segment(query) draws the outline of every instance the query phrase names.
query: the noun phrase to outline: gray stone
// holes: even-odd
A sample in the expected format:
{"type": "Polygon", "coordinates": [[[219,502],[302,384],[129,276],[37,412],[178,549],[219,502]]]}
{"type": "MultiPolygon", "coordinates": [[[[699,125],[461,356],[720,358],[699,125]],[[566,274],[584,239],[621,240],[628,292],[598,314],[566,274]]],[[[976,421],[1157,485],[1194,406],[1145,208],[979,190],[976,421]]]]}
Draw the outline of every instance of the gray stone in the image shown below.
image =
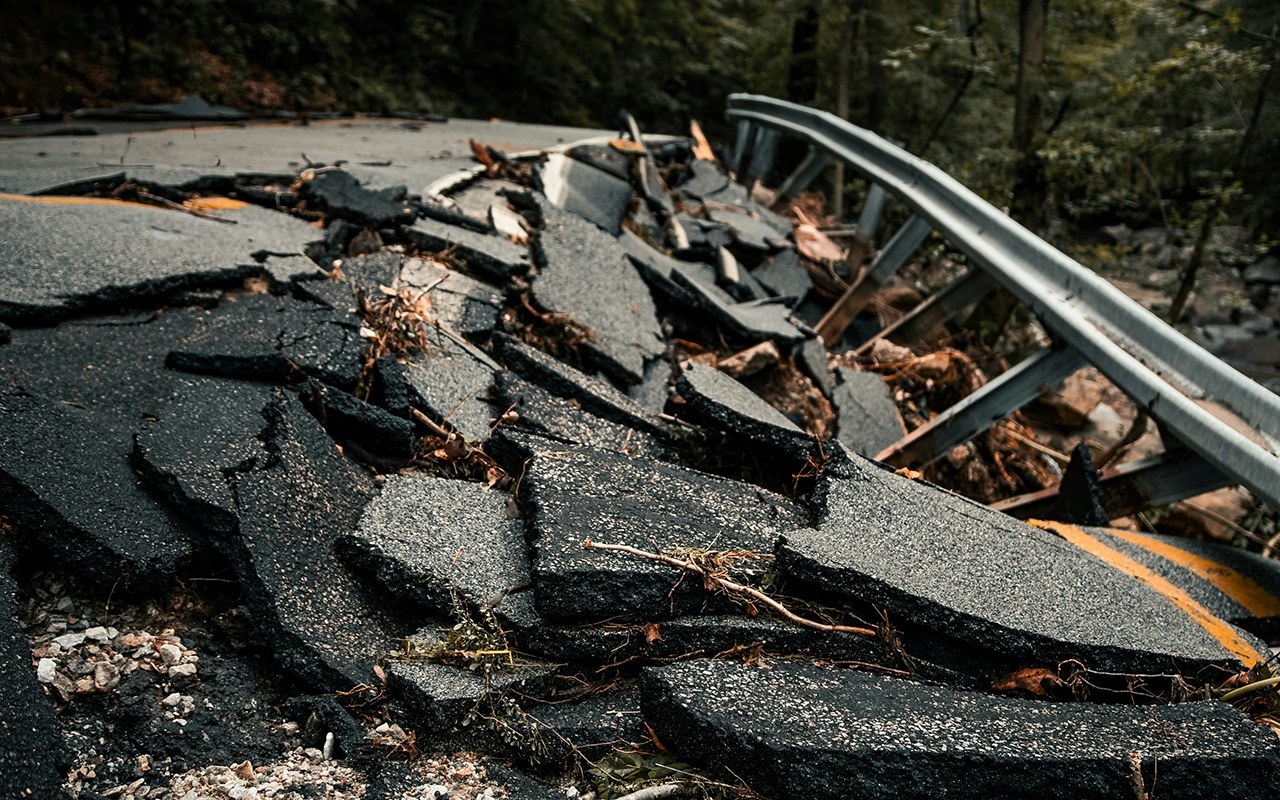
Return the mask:
{"type": "Polygon", "coordinates": [[[539,195],[534,195],[543,213],[543,225],[534,245],[534,252],[540,271],[531,288],[532,301],[541,309],[570,315],[572,319],[592,332],[595,339],[584,344],[584,348],[612,378],[628,385],[641,381],[645,361],[662,353],[661,333],[652,299],[643,281],[616,240],[583,220],[554,207],[539,195]]]}
{"type": "Polygon", "coordinates": [[[217,213],[238,223],[231,226],[169,210],[138,205],[99,205],[55,204],[17,200],[0,200],[0,240],[7,242],[0,272],[0,319],[11,322],[48,322],[100,309],[132,307],[155,302],[176,291],[239,285],[247,276],[267,272],[282,281],[296,273],[315,272],[299,255],[308,241],[319,238],[316,230],[298,218],[253,206],[217,213]]]}
{"type": "Polygon", "coordinates": [[[415,354],[403,367],[412,405],[420,409],[436,422],[449,424],[470,440],[481,441],[487,437],[495,413],[488,401],[494,373],[499,367],[484,353],[460,338],[454,338],[439,330],[429,332],[430,347],[427,352],[415,354]]]}
{"type": "Polygon", "coordinates": [[[1273,734],[1230,706],[1212,701],[1148,707],[1038,702],[954,690],[891,677],[788,663],[761,670],[726,661],[697,661],[646,671],[641,682],[643,714],[663,743],[695,762],[727,770],[766,796],[820,798],[1023,798],[1132,797],[1130,753],[1140,760],[1145,786],[1165,798],[1261,796],[1280,778],[1280,752],[1273,734]]]}
{"type": "Polygon", "coordinates": [[[534,555],[534,581],[538,610],[552,620],[600,620],[616,616],[626,619],[657,620],[682,615],[714,599],[693,578],[669,567],[629,555],[583,548],[586,539],[658,551],[678,547],[767,552],[782,530],[804,521],[804,512],[785,499],[759,488],[648,459],[628,457],[602,451],[568,450],[536,454],[528,465],[519,491],[523,509],[527,512],[527,531],[534,555]]]}
{"type": "Polygon", "coordinates": [[[193,555],[193,532],[157,500],[139,489],[124,446],[90,421],[82,410],[26,393],[12,385],[0,392],[0,506],[15,525],[57,561],[108,587],[118,582],[127,587],[168,584],[177,568],[193,555]]]}
{"type": "Polygon", "coordinates": [[[656,435],[664,435],[666,430],[650,411],[603,380],[588,375],[506,334],[499,333],[494,336],[496,353],[512,370],[556,396],[572,401],[585,411],[620,425],[656,435]]]}
{"type": "Polygon", "coordinates": [[[389,476],[380,495],[366,507],[357,531],[338,540],[339,552],[358,568],[375,573],[384,587],[394,596],[416,603],[438,614],[447,615],[454,610],[455,596],[477,608],[497,602],[505,593],[529,580],[529,568],[522,524],[505,514],[506,493],[475,483],[412,474],[389,476]]]}
{"type": "Polygon", "coordinates": [[[905,427],[882,376],[877,373],[852,369],[847,367],[838,367],[835,372],[837,377],[836,386],[831,396],[837,419],[837,438],[854,452],[867,457],[873,457],[906,435],[905,427]]]}
{"type": "Polygon", "coordinates": [[[1028,525],[961,497],[877,468],[873,462],[850,460],[840,467],[845,477],[833,477],[820,486],[816,500],[819,510],[818,529],[789,532],[777,549],[779,570],[837,595],[885,609],[892,624],[914,627],[917,631],[903,638],[906,650],[940,648],[934,659],[963,670],[1008,671],[1028,663],[1050,666],[1073,658],[1093,669],[1111,672],[1163,674],[1176,667],[1191,675],[1203,670],[1240,670],[1240,660],[1190,616],[1162,594],[1050,532],[1028,525]],[[942,637],[955,645],[937,644],[942,637]]]}
{"type": "Polygon", "coordinates": [[[799,305],[813,288],[812,277],[800,264],[798,253],[793,249],[787,248],[780,251],[752,273],[756,280],[775,296],[791,299],[789,303],[793,307],[799,305]]]}
{"type": "Polygon", "coordinates": [[[1280,259],[1273,255],[1269,255],[1245,268],[1242,276],[1245,283],[1257,283],[1269,285],[1280,285],[1280,259]]]}
{"type": "Polygon", "coordinates": [[[529,254],[527,249],[495,235],[482,234],[460,227],[446,224],[430,219],[421,219],[402,229],[406,236],[423,251],[437,253],[452,248],[453,255],[461,260],[467,268],[478,274],[501,282],[526,273],[529,267],[529,254]]]}
{"type": "Polygon", "coordinates": [[[632,192],[630,183],[582,162],[560,154],[550,153],[542,164],[534,171],[538,190],[555,206],[590,222],[616,237],[621,232],[621,221],[630,203],[632,192]]]}
{"type": "Polygon", "coordinates": [[[805,458],[813,449],[813,440],[785,416],[739,382],[714,368],[692,362],[677,380],[677,389],[694,413],[723,430],[776,449],[794,458],[805,458]]]}

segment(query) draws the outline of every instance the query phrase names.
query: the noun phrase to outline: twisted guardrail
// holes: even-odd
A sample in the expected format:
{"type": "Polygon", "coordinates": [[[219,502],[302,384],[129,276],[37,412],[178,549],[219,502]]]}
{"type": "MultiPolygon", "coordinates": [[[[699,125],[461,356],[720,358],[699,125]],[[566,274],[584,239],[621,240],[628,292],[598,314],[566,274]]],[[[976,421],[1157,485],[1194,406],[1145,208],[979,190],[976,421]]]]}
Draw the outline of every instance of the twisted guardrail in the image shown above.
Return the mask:
{"type": "Polygon", "coordinates": [[[1043,383],[1063,378],[1089,362],[1160,424],[1170,457],[1128,470],[1130,476],[1146,474],[1139,485],[1147,505],[1238,482],[1276,509],[1280,503],[1280,398],[1213,356],[1090,271],[1002,213],[934,165],[909,154],[883,138],[831,114],[762,96],[737,94],[728,97],[727,117],[740,125],[733,160],[740,177],[765,174],[779,134],[794,136],[811,144],[810,154],[779,187],[782,194],[795,192],[816,175],[830,158],[838,158],[911,208],[914,214],[868,269],[882,280],[898,268],[932,229],[969,257],[972,264],[1031,308],[1056,341],[1055,346],[1023,362],[879,456],[883,461],[906,462],[926,451],[939,452],[978,433],[1035,396],[1043,383]]]}

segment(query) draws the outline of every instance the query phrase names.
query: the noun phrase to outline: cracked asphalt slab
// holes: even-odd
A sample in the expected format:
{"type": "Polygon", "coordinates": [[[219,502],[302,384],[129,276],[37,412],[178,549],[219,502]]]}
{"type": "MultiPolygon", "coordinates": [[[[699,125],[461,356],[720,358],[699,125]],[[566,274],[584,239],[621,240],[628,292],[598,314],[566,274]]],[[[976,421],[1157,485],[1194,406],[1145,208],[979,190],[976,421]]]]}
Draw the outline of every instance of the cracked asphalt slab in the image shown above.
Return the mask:
{"type": "Polygon", "coordinates": [[[991,679],[1012,670],[1072,663],[1147,681],[1178,676],[1197,690],[1253,666],[1273,643],[1280,573],[1271,562],[1114,532],[1031,526],[873,465],[834,441],[821,447],[762,398],[714,367],[674,363],[676,321],[711,319],[734,342],[770,340],[835,395],[839,439],[868,452],[901,426],[876,376],[843,368],[834,383],[821,344],[788,319],[794,299],[809,292],[784,221],[677,140],[638,172],[635,152],[595,144],[552,159],[561,207],[530,191],[528,162],[507,161],[493,178],[472,172],[451,207],[422,196],[427,185],[470,163],[470,138],[508,151],[562,144],[588,132],[501,123],[349,121],[316,125],[180,129],[0,143],[0,190],[58,195],[0,198],[0,611],[0,702],[0,789],[37,796],[202,796],[196,787],[300,787],[296,793],[425,793],[431,758],[400,764],[386,757],[471,746],[531,771],[491,770],[488,784],[449,778],[459,796],[565,796],[569,760],[656,738],[707,773],[770,796],[1132,796],[1135,777],[1164,796],[1202,785],[1221,795],[1256,793],[1275,783],[1280,746],[1272,732],[1218,701],[1132,705],[1001,696],[991,679]],[[701,563],[822,619],[868,626],[876,637],[798,625],[712,580],[640,556],[583,548],[588,539],[701,563]],[[178,194],[238,186],[265,206],[220,202],[205,219],[179,210],[70,195],[121,186],[121,175],[178,194]],[[682,216],[706,247],[685,251],[614,223],[640,205],[627,193],[649,202],[651,219],[682,216]],[[491,230],[489,204],[507,202],[534,232],[529,246],[491,230]],[[406,353],[386,326],[421,324],[425,347],[406,353]],[[654,177],[659,170],[692,210],[678,214],[654,177]],[[821,476],[795,477],[812,458],[823,463],[821,476]]]}

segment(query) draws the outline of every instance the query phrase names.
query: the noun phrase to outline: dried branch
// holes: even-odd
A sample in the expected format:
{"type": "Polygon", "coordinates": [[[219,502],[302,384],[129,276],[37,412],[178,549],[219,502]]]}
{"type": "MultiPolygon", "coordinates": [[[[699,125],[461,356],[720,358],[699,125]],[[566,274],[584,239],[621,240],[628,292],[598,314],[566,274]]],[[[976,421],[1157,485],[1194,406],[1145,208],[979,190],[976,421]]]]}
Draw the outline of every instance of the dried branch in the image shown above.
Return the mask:
{"type": "Polygon", "coordinates": [[[626,553],[697,574],[726,593],[747,597],[768,607],[794,623],[817,630],[829,632],[843,632],[872,637],[878,636],[878,632],[873,628],[825,624],[799,616],[759,590],[713,573],[690,558],[682,560],[663,554],[649,552],[625,545],[604,544],[587,540],[582,544],[586,548],[626,553]]]}

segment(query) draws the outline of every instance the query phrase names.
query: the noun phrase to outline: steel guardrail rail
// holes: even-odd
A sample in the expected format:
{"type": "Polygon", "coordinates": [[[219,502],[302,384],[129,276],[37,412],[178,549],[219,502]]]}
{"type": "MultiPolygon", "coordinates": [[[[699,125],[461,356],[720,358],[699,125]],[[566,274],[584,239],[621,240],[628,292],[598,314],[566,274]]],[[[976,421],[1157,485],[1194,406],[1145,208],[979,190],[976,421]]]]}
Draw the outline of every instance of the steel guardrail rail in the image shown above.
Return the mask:
{"type": "Polygon", "coordinates": [[[825,112],[759,95],[733,94],[728,97],[727,117],[795,136],[832,154],[900,198],[938,232],[1034,311],[1046,328],[1075,349],[1181,442],[1276,509],[1280,504],[1280,416],[1280,398],[1213,356],[1092,272],[1011,219],[933,164],[905,152],[881,137],[825,112]],[[1264,448],[1197,404],[1196,400],[1214,402],[1235,414],[1272,449],[1264,448]]]}

